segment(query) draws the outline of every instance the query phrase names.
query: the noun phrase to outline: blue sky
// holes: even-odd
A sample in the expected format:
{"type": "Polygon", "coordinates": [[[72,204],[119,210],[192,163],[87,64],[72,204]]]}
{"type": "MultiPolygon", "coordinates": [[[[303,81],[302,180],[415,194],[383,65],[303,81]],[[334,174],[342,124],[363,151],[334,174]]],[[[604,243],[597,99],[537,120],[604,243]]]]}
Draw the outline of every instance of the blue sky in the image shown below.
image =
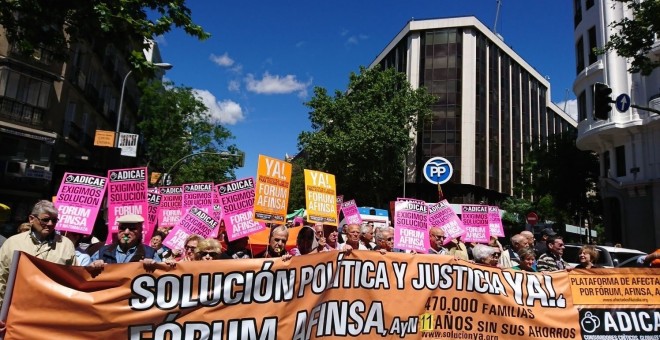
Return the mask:
{"type": "MultiPolygon", "coordinates": [[[[493,28],[497,8],[495,0],[377,0],[346,0],[324,1],[283,0],[279,1],[189,1],[193,20],[213,35],[209,40],[199,41],[176,29],[158,39],[163,60],[175,65],[165,76],[176,84],[194,88],[209,108],[215,121],[227,127],[236,138],[230,141],[246,152],[245,167],[236,171],[237,179],[255,175],[259,153],[279,159],[297,152],[297,136],[302,131],[311,129],[308,117],[309,109],[303,103],[311,99],[314,87],[325,87],[330,93],[346,89],[350,72],[358,72],[360,66],[368,66],[410,19],[423,19],[473,15],[488,27],[493,28]]],[[[503,0],[496,29],[511,47],[541,74],[550,78],[552,100],[561,107],[568,98],[567,111],[575,115],[575,95],[571,92],[575,73],[572,2],[552,0],[503,0]]]]}

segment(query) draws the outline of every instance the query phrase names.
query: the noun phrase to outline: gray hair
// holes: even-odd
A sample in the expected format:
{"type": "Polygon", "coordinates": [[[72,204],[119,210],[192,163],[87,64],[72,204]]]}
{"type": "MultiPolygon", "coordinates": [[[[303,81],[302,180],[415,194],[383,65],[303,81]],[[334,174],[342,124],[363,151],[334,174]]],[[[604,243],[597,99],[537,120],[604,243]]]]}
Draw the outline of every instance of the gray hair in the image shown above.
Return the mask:
{"type": "Polygon", "coordinates": [[[531,257],[536,258],[536,256],[535,252],[533,248],[523,248],[517,252],[521,260],[525,260],[527,258],[531,256],[531,257]]]}
{"type": "Polygon", "coordinates": [[[39,200],[34,206],[31,213],[32,215],[37,216],[44,213],[50,215],[58,215],[58,212],[54,205],[51,201],[45,200],[39,200]]]}
{"type": "Polygon", "coordinates": [[[375,235],[374,235],[377,242],[381,241],[385,241],[383,234],[383,232],[388,231],[394,236],[394,228],[392,227],[378,227],[380,228],[376,228],[376,230],[375,235]]]}
{"type": "Polygon", "coordinates": [[[480,263],[484,263],[487,258],[497,252],[498,250],[493,247],[487,245],[481,244],[476,244],[472,249],[472,254],[475,262],[480,263]]]}
{"type": "Polygon", "coordinates": [[[275,232],[284,232],[286,233],[287,241],[289,236],[289,231],[286,225],[279,225],[275,227],[271,227],[269,238],[269,242],[275,232]]]}
{"type": "Polygon", "coordinates": [[[373,230],[373,226],[371,225],[366,224],[368,223],[363,223],[360,228],[360,233],[363,234],[371,230],[372,232],[373,230]]]}

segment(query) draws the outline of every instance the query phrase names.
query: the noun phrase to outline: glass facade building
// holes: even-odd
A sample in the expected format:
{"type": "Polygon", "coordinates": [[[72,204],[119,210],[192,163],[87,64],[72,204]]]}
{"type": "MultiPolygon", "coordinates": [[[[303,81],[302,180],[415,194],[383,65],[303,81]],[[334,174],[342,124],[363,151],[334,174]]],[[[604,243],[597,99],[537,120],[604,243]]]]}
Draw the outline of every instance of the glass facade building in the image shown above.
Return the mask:
{"type": "Polygon", "coordinates": [[[576,127],[576,122],[558,107],[550,101],[550,83],[478,20],[473,17],[452,18],[409,21],[370,66],[395,67],[406,74],[413,88],[424,87],[437,98],[432,107],[433,119],[420,125],[412,134],[416,140],[416,146],[409,156],[406,182],[417,197],[425,196],[423,186],[429,187],[421,173],[423,164],[431,157],[440,156],[450,161],[455,169],[450,184],[472,186],[478,190],[458,190],[453,198],[455,203],[470,203],[484,199],[488,192],[505,195],[513,195],[513,186],[527,154],[529,143],[576,127]]]}

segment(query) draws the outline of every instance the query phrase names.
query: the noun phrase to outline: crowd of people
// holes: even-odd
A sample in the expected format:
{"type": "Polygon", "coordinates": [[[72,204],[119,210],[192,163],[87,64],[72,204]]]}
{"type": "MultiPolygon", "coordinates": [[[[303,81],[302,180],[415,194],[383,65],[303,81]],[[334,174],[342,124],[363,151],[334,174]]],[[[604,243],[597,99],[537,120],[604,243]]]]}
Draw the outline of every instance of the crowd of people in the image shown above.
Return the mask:
{"type": "MultiPolygon", "coordinates": [[[[54,263],[102,268],[107,264],[141,262],[147,267],[163,262],[172,265],[180,262],[256,258],[279,258],[287,260],[295,256],[331,251],[373,250],[385,254],[389,252],[404,252],[394,247],[394,228],[389,226],[375,228],[373,223],[347,224],[341,230],[336,226],[324,224],[302,225],[297,233],[295,247],[287,249],[291,225],[270,225],[268,243],[263,251],[254,255],[247,236],[230,241],[226,240],[225,233],[221,233],[219,238],[204,238],[194,234],[186,239],[182,249],[169,249],[162,244],[169,229],[160,229],[155,231],[148,245],[142,242],[144,218],[139,215],[126,215],[117,219],[118,231],[111,244],[95,241],[83,243],[81,239],[84,235],[68,232],[60,234],[54,230],[58,220],[58,213],[52,202],[43,200],[35,204],[27,221],[19,227],[18,233],[5,241],[0,248],[0,306],[4,295],[14,251],[18,250],[54,263]]],[[[430,227],[429,231],[430,247],[427,254],[449,255],[455,258],[487,266],[534,272],[545,272],[574,269],[563,259],[564,239],[550,228],[544,229],[538,239],[528,230],[510,237],[510,245],[505,249],[494,236],[488,244],[465,244],[460,237],[446,242],[445,232],[440,227],[430,227]]],[[[598,252],[593,245],[585,245],[580,250],[577,268],[597,268],[598,252]]],[[[644,264],[649,266],[652,261],[660,258],[660,253],[652,253],[643,258],[644,264]]]]}

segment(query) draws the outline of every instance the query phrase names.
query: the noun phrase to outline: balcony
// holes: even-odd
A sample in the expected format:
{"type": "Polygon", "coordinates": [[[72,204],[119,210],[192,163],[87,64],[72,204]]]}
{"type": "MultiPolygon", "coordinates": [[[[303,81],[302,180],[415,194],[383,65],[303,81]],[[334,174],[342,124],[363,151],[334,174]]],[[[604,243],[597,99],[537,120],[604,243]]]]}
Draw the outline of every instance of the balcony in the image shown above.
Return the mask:
{"type": "Polygon", "coordinates": [[[43,126],[43,122],[44,110],[4,97],[0,97],[0,118],[7,121],[21,125],[41,129],[43,126]]]}

